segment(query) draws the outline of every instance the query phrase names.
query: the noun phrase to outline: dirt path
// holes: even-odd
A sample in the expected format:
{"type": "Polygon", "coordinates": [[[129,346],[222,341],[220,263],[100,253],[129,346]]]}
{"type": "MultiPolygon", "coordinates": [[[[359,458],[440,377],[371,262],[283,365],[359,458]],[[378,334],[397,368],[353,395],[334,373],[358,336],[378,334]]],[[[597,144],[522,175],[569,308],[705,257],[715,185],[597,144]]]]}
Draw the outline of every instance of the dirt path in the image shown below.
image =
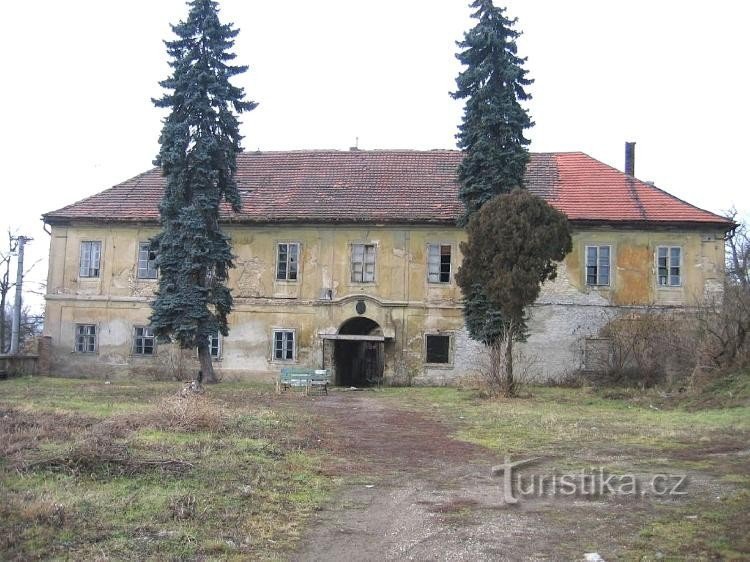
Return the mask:
{"type": "MultiPolygon", "coordinates": [[[[344,470],[348,475],[362,475],[322,511],[317,514],[293,559],[301,561],[408,560],[535,560],[583,558],[583,552],[563,554],[557,547],[565,534],[575,530],[576,523],[551,526],[544,521],[547,508],[535,501],[519,505],[504,505],[498,479],[489,476],[491,466],[500,462],[485,449],[450,438],[452,429],[448,424],[416,412],[395,408],[368,392],[342,392],[314,402],[311,406],[326,425],[326,445],[348,460],[344,470]]],[[[584,509],[599,511],[593,504],[584,509]]]]}

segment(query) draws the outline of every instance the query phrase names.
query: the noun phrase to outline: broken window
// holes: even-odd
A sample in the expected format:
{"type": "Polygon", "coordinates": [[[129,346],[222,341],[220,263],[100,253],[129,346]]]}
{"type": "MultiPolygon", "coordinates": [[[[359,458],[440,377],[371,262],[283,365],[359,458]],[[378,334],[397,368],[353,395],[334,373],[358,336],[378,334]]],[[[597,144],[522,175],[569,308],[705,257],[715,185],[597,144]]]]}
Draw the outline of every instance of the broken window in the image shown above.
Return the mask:
{"type": "Polygon", "coordinates": [[[374,282],[375,264],[375,245],[371,244],[352,244],[352,251],[351,258],[352,264],[351,281],[356,283],[369,282],[374,282]]]}
{"type": "Polygon", "coordinates": [[[298,269],[299,247],[299,243],[279,243],[277,247],[277,269],[276,280],[296,281],[298,277],[298,269]]]}
{"type": "Polygon", "coordinates": [[[150,242],[140,242],[139,245],[137,277],[141,279],[156,279],[158,275],[158,272],[156,264],[156,253],[152,251],[150,242]]]}
{"type": "Polygon", "coordinates": [[[288,330],[273,330],[274,342],[274,354],[273,356],[275,360],[294,360],[294,346],[295,344],[294,331],[288,330]]]}
{"type": "Polygon", "coordinates": [[[658,285],[663,287],[672,286],[681,286],[681,247],[661,246],[657,248],[657,269],[658,285]]]}
{"type": "Polygon", "coordinates": [[[156,340],[153,329],[149,327],[135,327],[134,344],[134,354],[139,355],[154,355],[156,340]]]}
{"type": "Polygon", "coordinates": [[[600,246],[586,246],[586,284],[590,286],[608,286],[610,283],[610,246],[606,245],[600,246]]]}
{"type": "Polygon", "coordinates": [[[451,272],[451,245],[430,244],[428,247],[428,281],[432,283],[449,283],[451,272]]]}
{"type": "Polygon", "coordinates": [[[88,324],[80,324],[76,326],[76,336],[75,351],[81,353],[94,353],[96,350],[96,326],[88,324]]]}
{"type": "Polygon", "coordinates": [[[80,252],[79,277],[94,278],[99,277],[100,273],[101,241],[81,241],[80,252]]]}
{"type": "Polygon", "coordinates": [[[446,364],[450,363],[450,335],[425,334],[426,356],[425,363],[446,364]]]}

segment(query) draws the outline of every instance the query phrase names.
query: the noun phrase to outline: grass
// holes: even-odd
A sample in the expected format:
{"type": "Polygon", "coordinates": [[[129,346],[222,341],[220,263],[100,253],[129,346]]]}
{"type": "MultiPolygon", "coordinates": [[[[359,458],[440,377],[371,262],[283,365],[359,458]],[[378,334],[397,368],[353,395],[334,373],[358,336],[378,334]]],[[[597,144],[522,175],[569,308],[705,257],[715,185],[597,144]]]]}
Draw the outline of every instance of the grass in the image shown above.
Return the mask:
{"type": "MultiPolygon", "coordinates": [[[[513,459],[541,457],[546,468],[573,472],[593,466],[603,466],[611,473],[635,473],[646,477],[661,472],[689,475],[689,495],[676,501],[651,501],[628,510],[627,516],[621,518],[619,558],[628,559],[750,559],[750,467],[746,461],[750,438],[750,371],[741,371],[716,380],[699,391],[667,397],[657,391],[646,392],[534,387],[531,398],[494,401],[479,399],[475,392],[444,388],[412,389],[390,389],[384,392],[385,399],[407,405],[437,418],[454,421],[457,438],[486,447],[501,455],[511,455],[513,459]],[[638,531],[629,535],[623,529],[626,521],[638,531]]],[[[553,509],[548,515],[554,523],[574,525],[581,514],[575,510],[553,509]]],[[[558,548],[564,549],[567,542],[563,540],[558,548]]]]}
{"type": "Polygon", "coordinates": [[[212,388],[205,396],[177,398],[174,383],[108,384],[80,380],[28,377],[4,382],[0,410],[0,551],[3,559],[176,559],[195,558],[277,559],[294,546],[308,516],[320,506],[337,482],[321,473],[328,461],[315,445],[315,434],[301,413],[266,407],[270,388],[228,383],[212,388]]]}

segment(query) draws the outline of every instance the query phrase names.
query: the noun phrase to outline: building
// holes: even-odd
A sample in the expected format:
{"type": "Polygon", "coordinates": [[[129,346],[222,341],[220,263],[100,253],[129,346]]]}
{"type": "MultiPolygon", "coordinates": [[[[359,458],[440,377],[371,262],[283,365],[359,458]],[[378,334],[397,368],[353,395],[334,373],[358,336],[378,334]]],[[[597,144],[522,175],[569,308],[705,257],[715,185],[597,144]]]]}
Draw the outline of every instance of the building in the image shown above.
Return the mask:
{"type": "MultiPolygon", "coordinates": [[[[449,384],[473,369],[482,355],[463,329],[461,295],[453,277],[461,262],[460,243],[465,233],[454,225],[461,208],[454,174],[462,156],[459,151],[351,151],[245,152],[238,157],[238,183],[244,205],[240,213],[223,210],[224,227],[231,237],[237,262],[229,280],[235,299],[228,337],[212,338],[212,350],[220,377],[272,377],[286,364],[333,367],[337,384],[360,385],[380,378],[399,384],[449,384]]],[[[723,235],[732,224],[726,219],[693,206],[581,153],[532,154],[526,177],[527,187],[567,214],[573,228],[573,249],[560,266],[557,280],[546,285],[530,316],[531,339],[519,349],[534,362],[534,375],[552,379],[587,366],[586,345],[614,315],[646,307],[683,307],[699,302],[705,294],[721,288],[723,272],[723,235]]],[[[158,272],[147,242],[158,230],[158,206],[164,185],[159,169],[153,169],[98,194],[43,216],[51,235],[45,332],[52,340],[51,372],[61,375],[179,377],[194,366],[195,354],[157,343],[149,328],[150,300],[157,285],[158,272]]]]}

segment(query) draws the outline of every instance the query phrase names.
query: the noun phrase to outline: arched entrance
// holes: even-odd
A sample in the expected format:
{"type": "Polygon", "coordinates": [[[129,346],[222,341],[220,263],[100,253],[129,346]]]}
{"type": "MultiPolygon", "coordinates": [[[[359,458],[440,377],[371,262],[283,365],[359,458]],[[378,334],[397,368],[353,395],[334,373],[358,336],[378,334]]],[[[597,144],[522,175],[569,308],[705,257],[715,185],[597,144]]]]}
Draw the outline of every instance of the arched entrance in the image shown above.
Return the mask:
{"type": "Polygon", "coordinates": [[[368,318],[360,316],[351,318],[343,323],[338,331],[339,339],[335,339],[334,350],[334,359],[336,371],[336,384],[344,386],[354,386],[359,387],[376,385],[382,382],[384,367],[384,341],[383,332],[378,323],[368,318]]]}

